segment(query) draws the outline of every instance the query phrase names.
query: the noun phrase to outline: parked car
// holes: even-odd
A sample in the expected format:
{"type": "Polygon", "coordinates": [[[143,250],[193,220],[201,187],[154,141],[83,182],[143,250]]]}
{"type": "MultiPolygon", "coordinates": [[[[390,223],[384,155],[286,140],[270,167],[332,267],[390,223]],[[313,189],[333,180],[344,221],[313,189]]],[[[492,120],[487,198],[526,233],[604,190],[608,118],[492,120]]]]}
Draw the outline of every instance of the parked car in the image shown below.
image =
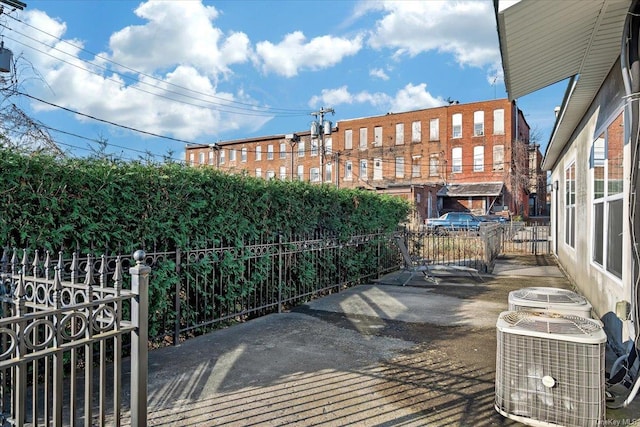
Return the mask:
{"type": "Polygon", "coordinates": [[[483,221],[487,221],[491,222],[504,223],[509,222],[509,219],[504,216],[498,215],[484,215],[480,216],[477,217],[483,221]]]}
{"type": "Polygon", "coordinates": [[[449,231],[458,231],[462,230],[469,231],[478,231],[483,220],[468,212],[450,212],[444,214],[438,218],[428,218],[425,223],[425,228],[427,232],[439,234],[445,234],[449,231]]]}

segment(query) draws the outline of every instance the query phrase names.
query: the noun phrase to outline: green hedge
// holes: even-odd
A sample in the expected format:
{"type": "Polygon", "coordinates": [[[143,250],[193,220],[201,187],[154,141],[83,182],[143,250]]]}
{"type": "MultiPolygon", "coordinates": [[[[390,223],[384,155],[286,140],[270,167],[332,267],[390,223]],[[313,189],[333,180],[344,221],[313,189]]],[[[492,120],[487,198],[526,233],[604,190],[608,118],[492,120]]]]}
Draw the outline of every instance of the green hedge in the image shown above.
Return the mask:
{"type": "Polygon", "coordinates": [[[206,167],[188,167],[178,163],[150,164],[99,159],[60,159],[44,155],[25,155],[9,150],[0,150],[0,241],[6,246],[95,253],[112,252],[127,253],[137,248],[171,250],[177,247],[203,247],[213,243],[235,245],[261,238],[272,239],[280,233],[286,236],[320,231],[343,236],[392,229],[405,219],[409,211],[409,204],[401,199],[359,190],[339,190],[327,185],[313,185],[303,182],[268,181],[241,175],[227,175],[206,167]]]}

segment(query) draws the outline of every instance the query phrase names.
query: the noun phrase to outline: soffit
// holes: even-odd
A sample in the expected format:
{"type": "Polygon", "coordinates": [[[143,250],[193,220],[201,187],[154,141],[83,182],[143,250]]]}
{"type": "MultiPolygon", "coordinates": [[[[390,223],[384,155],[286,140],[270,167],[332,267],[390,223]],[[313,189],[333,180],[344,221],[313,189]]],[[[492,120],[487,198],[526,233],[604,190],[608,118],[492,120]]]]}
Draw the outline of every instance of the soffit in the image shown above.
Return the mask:
{"type": "Polygon", "coordinates": [[[511,101],[568,78],[578,76],[569,88],[549,142],[542,167],[547,170],[551,168],[589,107],[612,66],[620,54],[624,23],[631,1],[627,0],[572,0],[552,1],[523,0],[513,6],[498,12],[497,17],[501,52],[507,91],[511,101]]]}

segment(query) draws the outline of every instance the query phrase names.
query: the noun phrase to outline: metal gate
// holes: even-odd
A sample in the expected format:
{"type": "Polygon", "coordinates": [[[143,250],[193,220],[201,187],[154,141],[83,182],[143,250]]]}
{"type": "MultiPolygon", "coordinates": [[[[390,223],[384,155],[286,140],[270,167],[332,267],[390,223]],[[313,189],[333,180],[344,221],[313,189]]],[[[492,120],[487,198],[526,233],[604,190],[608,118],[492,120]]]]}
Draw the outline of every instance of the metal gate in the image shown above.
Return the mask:
{"type": "Polygon", "coordinates": [[[510,222],[502,225],[503,230],[502,253],[519,253],[539,255],[544,255],[551,254],[550,225],[532,224],[527,224],[523,222],[510,222]]]}
{"type": "Polygon", "coordinates": [[[6,249],[2,259],[0,294],[1,311],[0,326],[0,396],[1,426],[120,425],[123,417],[122,395],[130,391],[130,421],[132,426],[146,426],[147,413],[148,287],[150,268],[144,265],[145,253],[138,250],[134,255],[135,265],[125,271],[131,260],[127,258],[103,256],[97,260],[90,256],[81,260],[75,253],[70,261],[65,262],[60,255],[57,261],[51,260],[47,252],[42,260],[37,252],[32,253],[33,260],[29,259],[28,252],[14,250],[9,260],[6,249]],[[130,350],[130,371],[125,378],[123,346],[130,350]]]}

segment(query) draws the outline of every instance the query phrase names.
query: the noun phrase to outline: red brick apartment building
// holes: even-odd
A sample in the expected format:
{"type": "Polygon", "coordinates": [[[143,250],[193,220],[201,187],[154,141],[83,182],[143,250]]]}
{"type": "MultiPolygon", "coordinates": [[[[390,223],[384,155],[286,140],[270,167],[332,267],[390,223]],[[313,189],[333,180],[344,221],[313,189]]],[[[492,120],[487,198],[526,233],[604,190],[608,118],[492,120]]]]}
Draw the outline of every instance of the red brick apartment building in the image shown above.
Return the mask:
{"type": "Polygon", "coordinates": [[[530,166],[529,150],[529,127],[521,111],[506,98],[465,104],[454,102],[446,106],[408,112],[337,121],[334,126],[326,126],[316,135],[310,131],[219,142],[215,144],[189,145],[186,149],[186,158],[191,165],[208,165],[230,173],[243,173],[267,179],[293,179],[334,185],[340,188],[361,188],[401,196],[413,201],[416,208],[416,220],[437,216],[447,211],[468,210],[481,214],[490,213],[529,215],[530,166]]]}

